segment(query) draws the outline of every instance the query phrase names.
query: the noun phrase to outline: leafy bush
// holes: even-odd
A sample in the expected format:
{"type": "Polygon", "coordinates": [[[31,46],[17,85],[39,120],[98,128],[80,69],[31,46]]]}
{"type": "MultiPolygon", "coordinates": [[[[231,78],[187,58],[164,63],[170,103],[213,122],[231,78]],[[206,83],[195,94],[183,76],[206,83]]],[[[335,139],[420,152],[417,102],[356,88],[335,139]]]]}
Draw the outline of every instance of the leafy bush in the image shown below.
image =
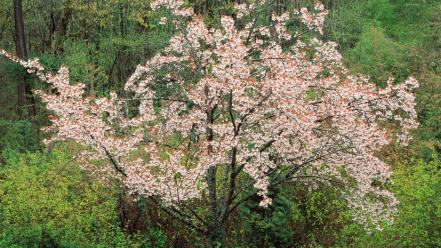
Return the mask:
{"type": "Polygon", "coordinates": [[[73,162],[71,158],[59,149],[48,154],[34,153],[17,155],[9,157],[5,165],[0,168],[0,247],[141,247],[145,240],[137,238],[132,239],[123,233],[119,227],[116,209],[117,203],[116,190],[112,190],[91,179],[73,162]]]}
{"type": "Polygon", "coordinates": [[[347,63],[355,65],[351,69],[357,72],[361,72],[366,73],[371,76],[371,80],[384,86],[389,78],[390,77],[395,77],[396,82],[403,81],[408,75],[407,67],[408,68],[405,50],[401,45],[386,36],[382,28],[372,26],[370,27],[366,27],[361,35],[361,37],[354,48],[349,51],[347,57],[347,63]]]}
{"type": "Polygon", "coordinates": [[[0,158],[2,157],[6,155],[6,153],[13,151],[17,152],[34,151],[38,149],[37,136],[35,129],[30,122],[25,120],[19,121],[0,120],[0,150],[3,154],[3,156],[0,153],[0,158]]]}
{"type": "Polygon", "coordinates": [[[359,224],[353,221],[351,210],[347,207],[347,203],[338,189],[328,184],[318,183],[294,183],[284,188],[278,187],[272,190],[271,194],[274,200],[272,205],[267,209],[258,208],[258,198],[247,201],[240,209],[241,231],[237,232],[242,235],[243,243],[237,247],[329,247],[347,243],[353,243],[357,240],[365,240],[367,236],[365,229],[359,224]]]}
{"type": "Polygon", "coordinates": [[[388,238],[387,242],[389,247],[441,247],[441,162],[438,158],[434,158],[434,160],[428,163],[421,161],[411,161],[403,164],[395,173],[396,195],[400,201],[399,210],[393,226],[385,231],[384,236],[388,238]]]}
{"type": "Polygon", "coordinates": [[[358,232],[352,227],[348,225],[344,227],[344,230],[337,243],[336,247],[385,247],[389,248],[402,247],[441,247],[441,162],[438,158],[434,158],[431,162],[427,163],[421,160],[414,160],[403,163],[395,172],[394,177],[394,191],[396,196],[400,202],[395,220],[392,225],[385,225],[382,231],[375,230],[369,234],[358,232]]]}

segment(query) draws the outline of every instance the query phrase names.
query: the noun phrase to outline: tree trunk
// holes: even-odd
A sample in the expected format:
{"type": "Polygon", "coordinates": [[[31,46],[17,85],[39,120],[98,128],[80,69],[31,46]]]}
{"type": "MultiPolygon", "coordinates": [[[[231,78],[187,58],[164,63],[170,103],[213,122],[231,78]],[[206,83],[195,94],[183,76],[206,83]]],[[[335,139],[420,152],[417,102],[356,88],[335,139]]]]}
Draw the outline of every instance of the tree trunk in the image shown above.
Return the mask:
{"type": "MultiPolygon", "coordinates": [[[[212,248],[219,247],[223,247],[225,231],[224,222],[221,217],[219,209],[221,206],[218,201],[217,190],[217,167],[213,166],[208,168],[206,176],[209,197],[210,215],[208,227],[207,240],[207,247],[212,248]]],[[[209,107],[206,112],[207,116],[207,124],[213,124],[214,120],[213,115],[216,107],[209,107]]],[[[207,140],[212,141],[214,137],[214,134],[212,129],[208,127],[206,135],[207,135],[207,140]]],[[[209,96],[208,98],[210,89],[207,85],[204,90],[205,96],[208,102],[209,96]]],[[[208,153],[211,154],[212,153],[212,149],[211,145],[208,145],[208,153]]]]}
{"type": "Polygon", "coordinates": [[[208,227],[207,240],[207,247],[211,248],[218,247],[223,247],[225,232],[225,225],[220,217],[219,212],[221,206],[218,205],[218,201],[216,192],[217,188],[216,177],[217,167],[210,167],[207,172],[207,182],[209,194],[210,214],[210,219],[208,227]]]}
{"type": "Polygon", "coordinates": [[[210,226],[208,230],[207,241],[207,247],[210,248],[219,248],[224,247],[225,235],[225,225],[223,225],[219,223],[210,223],[210,226]]]}
{"type": "Polygon", "coordinates": [[[21,58],[25,58],[27,56],[26,41],[25,42],[24,24],[22,10],[22,5],[21,0],[14,0],[14,10],[15,26],[16,46],[16,52],[17,56],[21,58]]]}
{"type": "MultiPolygon", "coordinates": [[[[16,54],[18,57],[23,59],[27,57],[26,40],[25,42],[24,26],[22,10],[22,5],[21,0],[13,0],[14,6],[15,31],[16,54]]],[[[23,118],[23,112],[26,102],[26,92],[25,77],[20,75],[18,79],[17,86],[17,107],[18,107],[17,111],[19,118],[23,118]]]]}
{"type": "MultiPolygon", "coordinates": [[[[17,90],[17,105],[18,107],[17,112],[21,120],[24,116],[23,114],[26,103],[28,106],[28,115],[32,116],[36,115],[35,103],[34,99],[32,95],[32,91],[31,87],[29,83],[27,83],[27,78],[26,74],[18,75],[17,90]]],[[[26,42],[24,29],[24,25],[22,7],[22,0],[13,0],[14,6],[15,32],[16,53],[17,57],[22,59],[26,59],[27,55],[26,42]]]]}

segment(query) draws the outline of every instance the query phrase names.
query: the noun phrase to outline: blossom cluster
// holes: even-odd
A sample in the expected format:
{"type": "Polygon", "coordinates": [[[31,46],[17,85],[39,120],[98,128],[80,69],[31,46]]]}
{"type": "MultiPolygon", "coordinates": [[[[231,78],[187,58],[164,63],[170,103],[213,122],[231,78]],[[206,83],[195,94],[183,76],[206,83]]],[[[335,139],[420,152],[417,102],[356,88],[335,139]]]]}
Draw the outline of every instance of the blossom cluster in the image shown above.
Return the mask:
{"type": "Polygon", "coordinates": [[[320,2],[317,2],[314,7],[314,13],[310,13],[307,8],[301,8],[300,11],[301,21],[311,30],[315,30],[319,32],[321,34],[323,34],[323,29],[325,18],[328,12],[320,2]]]}

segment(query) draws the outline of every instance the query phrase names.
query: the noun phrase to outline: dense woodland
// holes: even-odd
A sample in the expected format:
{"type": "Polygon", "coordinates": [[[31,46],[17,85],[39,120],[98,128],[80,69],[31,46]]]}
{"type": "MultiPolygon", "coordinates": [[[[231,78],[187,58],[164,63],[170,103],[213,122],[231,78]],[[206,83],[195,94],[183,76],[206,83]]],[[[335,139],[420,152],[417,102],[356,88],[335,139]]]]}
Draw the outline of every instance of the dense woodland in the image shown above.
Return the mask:
{"type": "MultiPolygon", "coordinates": [[[[324,21],[323,40],[336,42],[345,64],[352,74],[363,73],[380,87],[384,87],[390,76],[398,83],[413,75],[421,84],[416,93],[419,127],[411,133],[412,139],[409,145],[404,147],[392,142],[376,154],[393,169],[392,183],[388,186],[399,202],[393,223],[383,223],[380,229],[367,229],[352,219],[353,213],[336,184],[317,184],[312,188],[302,181],[270,188],[273,204],[267,208],[260,208],[258,197],[251,198],[241,204],[233,213],[225,237],[224,247],[441,247],[441,1],[435,0],[324,0],[323,4],[329,12],[324,21]]],[[[0,57],[0,247],[205,247],[206,239],[148,199],[135,199],[117,183],[103,183],[82,169],[74,157],[80,147],[72,142],[58,142],[47,147],[42,142],[50,135],[40,129],[50,124],[51,114],[39,97],[32,93],[36,89],[51,92],[50,88],[18,65],[0,57]]],[[[126,98],[130,97],[123,87],[138,64],[144,64],[168,44],[175,31],[171,22],[161,26],[161,17],[171,14],[164,10],[152,10],[147,0],[0,0],[0,47],[22,58],[38,57],[45,68],[56,71],[62,64],[70,68],[70,81],[86,83],[87,95],[94,97],[107,97],[112,90],[126,98]]],[[[221,15],[236,15],[233,4],[244,1],[226,0],[192,0],[187,3],[203,17],[206,24],[216,26],[221,15]]],[[[314,5],[314,0],[273,0],[265,11],[280,13],[314,5]]],[[[193,202],[192,209],[203,216],[206,210],[193,202]]],[[[293,29],[301,29],[301,23],[292,22],[293,29]]],[[[134,114],[133,106],[128,106],[127,112],[134,114]]]]}

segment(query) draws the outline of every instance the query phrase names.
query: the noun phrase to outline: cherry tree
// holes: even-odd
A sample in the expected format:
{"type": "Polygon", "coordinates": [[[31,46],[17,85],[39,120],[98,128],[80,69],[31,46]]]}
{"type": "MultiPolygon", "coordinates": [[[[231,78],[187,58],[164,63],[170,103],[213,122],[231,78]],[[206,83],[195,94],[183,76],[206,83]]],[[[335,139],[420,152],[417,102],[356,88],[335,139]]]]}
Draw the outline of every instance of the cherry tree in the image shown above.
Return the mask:
{"type": "Polygon", "coordinates": [[[270,25],[261,25],[250,15],[266,3],[235,5],[235,18],[223,15],[217,28],[208,28],[202,17],[196,15],[180,1],[157,0],[152,3],[152,9],[165,8],[173,12],[173,17],[161,18],[159,24],[174,23],[177,32],[166,48],[143,65],[139,65],[125,85],[125,90],[134,97],[126,100],[112,93],[106,98],[92,98],[85,96],[84,84],[70,84],[68,68],[62,66],[57,73],[46,72],[37,59],[23,61],[0,49],[1,54],[27,68],[57,90],[57,94],[35,91],[54,114],[51,119],[52,125],[46,129],[56,131],[49,141],[72,140],[84,145],[84,151],[77,156],[83,167],[103,179],[111,177],[116,178],[135,196],[149,198],[168,213],[207,237],[209,247],[223,242],[230,216],[241,203],[256,195],[260,197],[260,206],[264,208],[271,206],[270,187],[283,184],[292,180],[325,181],[331,177],[346,185],[345,196],[350,207],[354,209],[354,219],[365,225],[369,218],[375,226],[381,221],[392,219],[397,201],[382,185],[388,181],[391,173],[386,164],[374,155],[379,149],[392,141],[407,143],[409,131],[417,126],[413,90],[419,85],[412,76],[403,83],[394,85],[392,77],[385,88],[379,88],[363,75],[351,75],[342,63],[342,58],[334,42],[324,42],[317,38],[323,33],[323,23],[327,12],[319,2],[311,12],[305,8],[292,13],[272,14],[270,25]],[[297,18],[310,32],[306,39],[303,33],[288,31],[286,23],[297,18]],[[193,201],[207,208],[208,217],[198,213],[188,204],[193,201]],[[136,115],[128,114],[128,105],[137,105],[136,115]],[[99,160],[109,161],[104,166],[99,160]]]}

